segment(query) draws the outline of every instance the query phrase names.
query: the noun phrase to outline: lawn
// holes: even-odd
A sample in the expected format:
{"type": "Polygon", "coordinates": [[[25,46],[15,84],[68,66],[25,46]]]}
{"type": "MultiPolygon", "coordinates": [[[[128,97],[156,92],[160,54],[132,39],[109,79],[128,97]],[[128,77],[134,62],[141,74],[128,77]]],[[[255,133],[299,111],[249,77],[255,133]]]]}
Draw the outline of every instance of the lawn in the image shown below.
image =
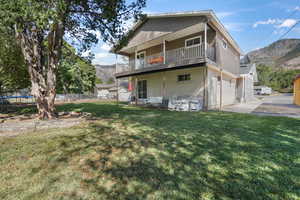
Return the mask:
{"type": "Polygon", "coordinates": [[[46,199],[83,200],[152,199],[192,200],[213,199],[300,199],[300,120],[281,117],[260,117],[252,115],[217,112],[200,112],[196,113],[182,112],[173,112],[105,103],[84,103],[80,104],[69,104],[57,107],[61,111],[81,111],[93,113],[96,118],[73,128],[63,129],[54,129],[25,134],[12,138],[0,138],[0,199],[24,199],[37,200],[46,199]]]}

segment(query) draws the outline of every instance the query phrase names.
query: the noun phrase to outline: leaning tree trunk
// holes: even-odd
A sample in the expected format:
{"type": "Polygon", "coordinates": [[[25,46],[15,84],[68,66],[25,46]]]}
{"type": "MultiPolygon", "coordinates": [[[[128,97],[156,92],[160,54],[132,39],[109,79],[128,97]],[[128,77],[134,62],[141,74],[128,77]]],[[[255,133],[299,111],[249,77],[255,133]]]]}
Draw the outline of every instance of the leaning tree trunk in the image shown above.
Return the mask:
{"type": "Polygon", "coordinates": [[[23,27],[20,31],[16,25],[16,35],[20,42],[23,55],[28,66],[28,70],[30,75],[32,88],[31,91],[32,94],[36,99],[38,114],[39,119],[51,119],[57,117],[54,104],[56,93],[56,73],[59,62],[61,51],[63,32],[62,26],[58,24],[54,25],[52,30],[48,34],[48,57],[49,58],[45,59],[45,50],[43,45],[44,41],[44,35],[35,25],[29,24],[23,27]]]}

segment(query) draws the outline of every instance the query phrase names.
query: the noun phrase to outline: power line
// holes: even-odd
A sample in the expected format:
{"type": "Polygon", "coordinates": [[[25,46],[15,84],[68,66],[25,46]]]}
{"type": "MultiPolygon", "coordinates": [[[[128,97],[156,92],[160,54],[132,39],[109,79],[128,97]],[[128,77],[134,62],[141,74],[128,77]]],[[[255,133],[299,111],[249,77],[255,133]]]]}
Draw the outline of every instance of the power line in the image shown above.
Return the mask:
{"type": "Polygon", "coordinates": [[[293,26],[289,28],[290,29],[286,31],[279,39],[279,40],[283,38],[284,37],[296,27],[300,22],[300,20],[298,20],[293,26]]]}
{"type": "MultiPolygon", "coordinates": [[[[295,9],[294,12],[289,15],[285,18],[284,18],[283,22],[284,21],[288,19],[294,15],[299,11],[300,11],[300,9],[295,9]]],[[[273,35],[274,30],[272,30],[272,32],[270,32],[269,36],[264,40],[260,43],[265,42],[270,39],[273,35]]],[[[299,22],[299,21],[295,24],[296,26],[299,22]]],[[[296,8],[298,8],[297,6],[296,8]]]]}

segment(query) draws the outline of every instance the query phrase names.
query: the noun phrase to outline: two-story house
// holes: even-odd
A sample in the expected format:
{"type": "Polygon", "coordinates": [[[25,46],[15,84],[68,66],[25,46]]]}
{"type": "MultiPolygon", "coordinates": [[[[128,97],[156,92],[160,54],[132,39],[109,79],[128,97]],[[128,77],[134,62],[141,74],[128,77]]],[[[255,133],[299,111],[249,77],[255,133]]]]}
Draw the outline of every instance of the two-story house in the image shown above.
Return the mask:
{"type": "Polygon", "coordinates": [[[239,83],[243,83],[240,73],[240,56],[242,53],[241,49],[215,15],[213,11],[209,10],[205,11],[172,13],[149,15],[135,25],[132,30],[133,34],[129,39],[128,44],[115,53],[129,58],[129,68],[125,71],[117,71],[116,76],[117,79],[128,78],[132,97],[131,100],[136,103],[144,103],[151,99],[162,99],[162,103],[166,104],[171,98],[189,98],[198,99],[203,109],[213,109],[236,103],[238,100],[239,83]]]}

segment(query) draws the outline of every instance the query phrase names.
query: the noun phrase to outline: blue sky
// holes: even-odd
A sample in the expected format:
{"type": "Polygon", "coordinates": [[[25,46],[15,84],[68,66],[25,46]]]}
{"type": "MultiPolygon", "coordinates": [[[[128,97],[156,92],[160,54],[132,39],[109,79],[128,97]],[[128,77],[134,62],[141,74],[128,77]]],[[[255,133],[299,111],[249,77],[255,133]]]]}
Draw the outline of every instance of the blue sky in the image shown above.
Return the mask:
{"type": "MultiPolygon", "coordinates": [[[[216,13],[219,18],[245,53],[265,46],[279,39],[282,35],[284,33],[300,19],[300,0],[147,0],[147,6],[144,10],[144,12],[152,14],[166,12],[193,11],[211,9],[216,13]]],[[[92,48],[92,51],[95,55],[94,64],[115,64],[115,56],[108,53],[109,45],[100,42],[92,48]]],[[[300,38],[300,23],[287,35],[283,38],[300,38]]]]}

